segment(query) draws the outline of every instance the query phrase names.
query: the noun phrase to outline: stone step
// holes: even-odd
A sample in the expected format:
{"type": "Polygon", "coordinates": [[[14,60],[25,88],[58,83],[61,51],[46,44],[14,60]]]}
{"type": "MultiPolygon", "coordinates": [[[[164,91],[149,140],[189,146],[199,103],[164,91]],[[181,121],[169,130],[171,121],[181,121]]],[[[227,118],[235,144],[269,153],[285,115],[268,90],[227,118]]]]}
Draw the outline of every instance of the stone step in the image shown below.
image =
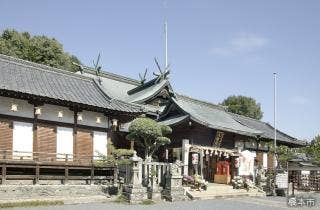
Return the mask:
{"type": "Polygon", "coordinates": [[[195,195],[191,193],[187,192],[187,195],[190,199],[195,200],[206,200],[218,198],[226,198],[243,197],[263,197],[266,196],[262,193],[223,193],[217,194],[199,195],[195,195]]]}
{"type": "Polygon", "coordinates": [[[233,187],[229,185],[217,184],[209,184],[209,185],[206,191],[196,191],[188,189],[186,189],[186,194],[190,199],[197,200],[205,200],[219,198],[224,198],[243,197],[258,197],[265,196],[265,193],[260,192],[256,189],[252,189],[248,191],[244,189],[233,189],[233,187]]]}

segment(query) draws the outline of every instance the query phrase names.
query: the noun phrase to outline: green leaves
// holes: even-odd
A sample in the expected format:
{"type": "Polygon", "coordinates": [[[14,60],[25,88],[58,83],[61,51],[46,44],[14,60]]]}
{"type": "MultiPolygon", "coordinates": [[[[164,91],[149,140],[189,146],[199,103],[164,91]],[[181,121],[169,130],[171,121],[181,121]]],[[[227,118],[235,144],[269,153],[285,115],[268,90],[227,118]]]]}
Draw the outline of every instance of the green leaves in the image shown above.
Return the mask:
{"type": "Polygon", "coordinates": [[[316,162],[319,163],[320,163],[320,135],[316,135],[318,136],[315,136],[313,140],[311,141],[310,145],[304,148],[304,152],[308,155],[307,156],[313,157],[316,162]]]}
{"type": "Polygon", "coordinates": [[[161,128],[157,123],[157,122],[151,119],[147,118],[138,118],[134,120],[133,120],[129,128],[129,135],[126,137],[130,140],[134,140],[143,139],[147,140],[151,139],[155,139],[160,136],[162,136],[162,132],[161,128]]]}
{"type": "Polygon", "coordinates": [[[165,135],[171,134],[172,130],[170,127],[159,123],[149,118],[138,118],[134,120],[133,120],[129,128],[129,133],[126,138],[133,141],[137,141],[143,145],[145,153],[145,157],[147,157],[153,154],[160,146],[168,144],[171,142],[169,138],[165,137],[165,135]]]}
{"type": "Polygon", "coordinates": [[[74,56],[64,52],[62,44],[53,38],[49,38],[45,36],[31,36],[28,32],[24,32],[20,33],[15,30],[5,29],[0,37],[0,53],[3,54],[34,62],[70,71],[77,71],[78,67],[73,65],[72,62],[80,64],[80,61],[74,56]]]}
{"type": "Polygon", "coordinates": [[[226,106],[229,112],[230,112],[260,120],[263,116],[263,112],[261,110],[260,104],[256,102],[256,100],[250,97],[242,96],[241,95],[237,96],[233,95],[234,96],[230,96],[221,103],[221,105],[226,106]]]}

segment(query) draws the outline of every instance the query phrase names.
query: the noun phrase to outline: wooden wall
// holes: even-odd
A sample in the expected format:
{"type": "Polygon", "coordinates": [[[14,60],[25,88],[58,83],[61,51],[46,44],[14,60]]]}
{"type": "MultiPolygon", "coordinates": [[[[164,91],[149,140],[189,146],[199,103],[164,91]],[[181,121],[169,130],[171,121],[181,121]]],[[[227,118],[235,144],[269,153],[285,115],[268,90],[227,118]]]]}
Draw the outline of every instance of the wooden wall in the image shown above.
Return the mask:
{"type": "MultiPolygon", "coordinates": [[[[56,128],[57,130],[57,125],[41,123],[37,123],[37,128],[33,130],[34,134],[33,145],[33,152],[39,152],[39,158],[42,160],[46,160],[50,161],[55,160],[56,156],[56,152],[57,136],[56,128]]],[[[93,154],[93,130],[87,129],[78,128],[74,140],[74,155],[88,156],[89,159],[93,154]]],[[[4,119],[0,118],[0,150],[7,150],[11,151],[13,142],[13,131],[12,127],[13,121],[12,119],[4,119]]],[[[11,154],[7,154],[8,158],[11,154]]],[[[1,156],[4,153],[0,153],[1,156]]]]}
{"type": "Polygon", "coordinates": [[[40,154],[40,158],[42,159],[44,158],[48,158],[48,160],[56,158],[55,157],[55,155],[50,153],[56,153],[56,127],[51,125],[39,124],[37,128],[37,142],[33,144],[38,146],[37,148],[33,148],[35,152],[36,151],[42,153],[47,153],[49,154],[40,154]]]}
{"type": "Polygon", "coordinates": [[[77,134],[75,150],[74,150],[76,155],[87,156],[92,156],[93,152],[93,135],[91,131],[90,130],[80,129],[77,132],[77,134]]]}
{"type": "MultiPolygon", "coordinates": [[[[194,122],[193,121],[191,126],[189,126],[188,122],[172,127],[172,134],[168,137],[170,138],[172,142],[170,146],[171,147],[181,147],[182,145],[182,140],[185,139],[189,139],[189,143],[192,144],[200,145],[205,146],[212,146],[213,143],[216,135],[216,130],[214,129],[208,128],[204,126],[194,122]]],[[[221,147],[232,149],[234,148],[234,141],[235,135],[231,133],[225,132],[224,136],[221,143],[221,147]]]]}
{"type": "Polygon", "coordinates": [[[0,150],[12,150],[12,144],[13,132],[12,125],[11,121],[3,119],[0,119],[0,150]],[[10,140],[11,138],[11,142],[10,140]]]}

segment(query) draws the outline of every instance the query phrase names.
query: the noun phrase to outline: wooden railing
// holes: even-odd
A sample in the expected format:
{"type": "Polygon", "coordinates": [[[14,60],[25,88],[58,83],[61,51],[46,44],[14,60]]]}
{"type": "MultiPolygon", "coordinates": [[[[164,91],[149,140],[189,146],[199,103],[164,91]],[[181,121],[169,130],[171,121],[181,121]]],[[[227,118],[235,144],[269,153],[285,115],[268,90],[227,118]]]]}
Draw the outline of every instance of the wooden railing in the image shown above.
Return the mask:
{"type": "Polygon", "coordinates": [[[103,157],[90,155],[77,155],[56,153],[34,152],[30,152],[6,150],[0,150],[1,184],[5,184],[7,180],[33,180],[33,183],[37,184],[41,180],[61,180],[62,183],[66,184],[70,180],[84,180],[88,183],[92,183],[96,180],[112,180],[114,183],[117,178],[117,168],[115,164],[111,162],[107,162],[103,157]]]}

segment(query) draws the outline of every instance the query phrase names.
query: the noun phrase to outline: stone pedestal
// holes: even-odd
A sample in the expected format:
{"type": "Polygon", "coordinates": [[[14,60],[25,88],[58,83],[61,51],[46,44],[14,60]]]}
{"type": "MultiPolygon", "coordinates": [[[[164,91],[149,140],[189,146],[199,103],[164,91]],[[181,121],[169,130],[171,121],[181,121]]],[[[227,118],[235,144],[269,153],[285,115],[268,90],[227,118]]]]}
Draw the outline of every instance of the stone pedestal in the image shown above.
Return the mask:
{"type": "Polygon", "coordinates": [[[179,161],[174,162],[176,163],[170,164],[170,168],[169,173],[166,174],[165,183],[165,187],[162,192],[162,196],[165,200],[169,201],[173,201],[186,200],[187,197],[184,194],[184,190],[182,186],[181,166],[181,162],[179,161]]]}
{"type": "Polygon", "coordinates": [[[123,189],[123,195],[125,196],[129,203],[135,204],[140,203],[140,202],[148,199],[148,193],[146,188],[142,187],[125,185],[123,189]]]}
{"type": "Polygon", "coordinates": [[[151,181],[151,185],[148,189],[148,199],[152,199],[154,201],[161,201],[162,196],[161,193],[162,189],[157,182],[157,177],[152,177],[151,181]]]}
{"type": "Polygon", "coordinates": [[[124,185],[123,190],[123,194],[127,199],[130,203],[139,203],[142,201],[147,199],[147,194],[148,196],[147,190],[146,188],[142,186],[142,174],[141,176],[142,170],[142,159],[136,156],[136,151],[133,156],[134,157],[131,157],[132,164],[131,173],[131,179],[129,184],[124,185]]]}

